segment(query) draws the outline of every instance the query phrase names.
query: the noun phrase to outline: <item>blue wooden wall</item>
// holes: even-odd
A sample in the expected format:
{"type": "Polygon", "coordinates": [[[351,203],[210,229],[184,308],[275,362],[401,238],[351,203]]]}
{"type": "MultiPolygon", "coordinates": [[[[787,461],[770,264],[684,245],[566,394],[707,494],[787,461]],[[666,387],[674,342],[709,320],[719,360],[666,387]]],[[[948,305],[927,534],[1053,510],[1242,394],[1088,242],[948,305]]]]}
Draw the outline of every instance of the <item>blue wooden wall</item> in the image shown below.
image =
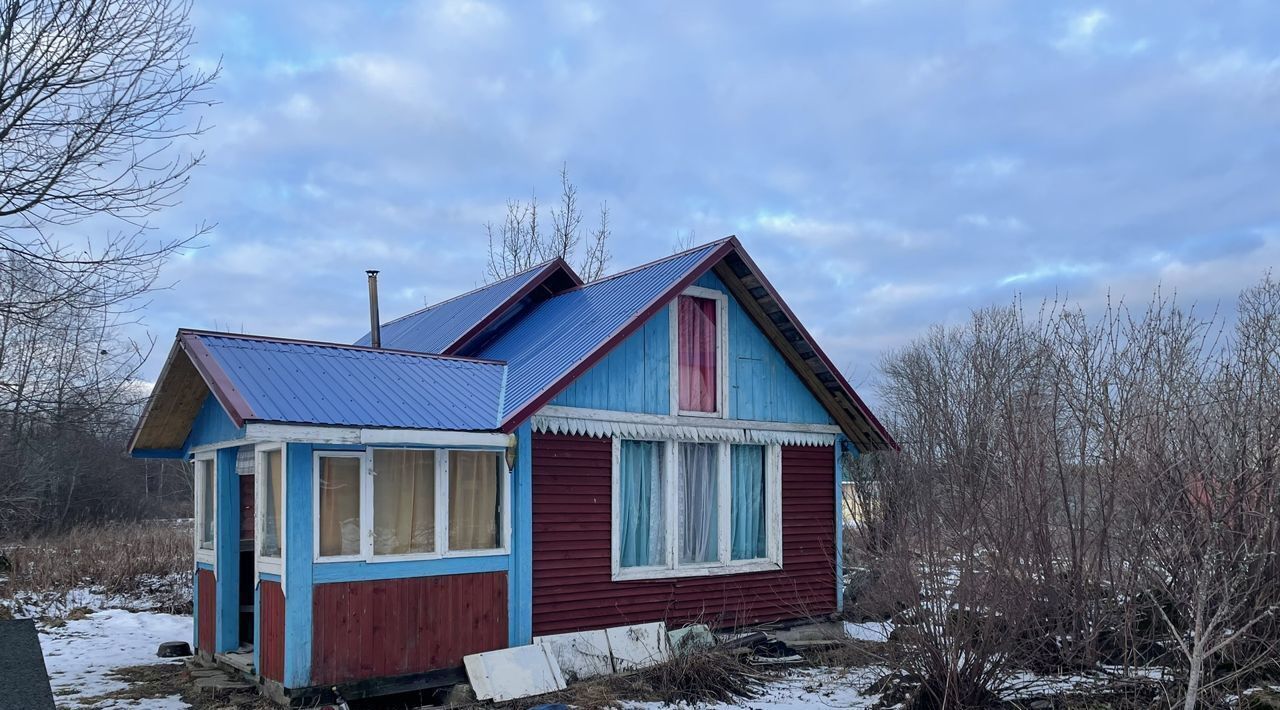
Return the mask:
{"type": "MultiPolygon", "coordinates": [[[[717,276],[709,272],[696,281],[696,285],[729,294],[728,320],[729,350],[729,419],[798,423],[830,424],[834,421],[804,383],[717,276]]],[[[664,308],[551,401],[556,405],[653,414],[670,414],[670,310],[664,308]]]]}
{"type": "Polygon", "coordinates": [[[245,431],[243,427],[237,427],[227,414],[215,397],[209,392],[195,419],[185,444],[185,449],[189,451],[193,447],[208,444],[238,440],[244,437],[245,431]]]}

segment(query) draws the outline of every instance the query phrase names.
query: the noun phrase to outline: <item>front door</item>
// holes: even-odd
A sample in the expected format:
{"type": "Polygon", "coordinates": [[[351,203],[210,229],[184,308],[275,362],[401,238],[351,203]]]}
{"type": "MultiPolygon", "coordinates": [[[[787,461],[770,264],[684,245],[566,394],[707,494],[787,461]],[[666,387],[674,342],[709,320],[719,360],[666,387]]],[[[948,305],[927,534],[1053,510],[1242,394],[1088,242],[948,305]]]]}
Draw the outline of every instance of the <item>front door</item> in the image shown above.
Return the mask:
{"type": "Polygon", "coordinates": [[[239,520],[239,636],[241,648],[251,647],[254,639],[254,589],[255,579],[254,556],[255,508],[255,477],[251,456],[250,465],[246,467],[240,467],[239,486],[240,513],[239,520]]]}

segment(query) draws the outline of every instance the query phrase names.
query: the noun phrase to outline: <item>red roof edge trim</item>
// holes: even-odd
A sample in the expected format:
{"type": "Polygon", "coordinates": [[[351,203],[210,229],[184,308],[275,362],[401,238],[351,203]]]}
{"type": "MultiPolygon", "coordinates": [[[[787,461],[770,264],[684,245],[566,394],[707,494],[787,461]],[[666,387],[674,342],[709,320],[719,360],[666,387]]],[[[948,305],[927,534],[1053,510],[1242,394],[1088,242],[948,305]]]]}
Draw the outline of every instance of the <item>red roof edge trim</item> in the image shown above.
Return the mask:
{"type": "Polygon", "coordinates": [[[246,420],[255,418],[254,411],[214,358],[205,345],[201,342],[198,334],[190,331],[180,331],[178,341],[216,398],[237,427],[244,426],[246,420]]]}
{"type": "Polygon", "coordinates": [[[443,349],[441,355],[454,356],[493,323],[504,315],[514,306],[535,290],[543,285],[555,272],[560,271],[570,278],[575,288],[583,286],[583,282],[581,278],[562,257],[557,257],[539,267],[541,271],[524,286],[494,308],[479,321],[443,349]]]}
{"type": "Polygon", "coordinates": [[[566,386],[596,363],[615,346],[638,329],[661,308],[682,292],[715,264],[740,245],[735,237],[731,236],[721,241],[719,245],[694,266],[671,287],[661,293],[605,340],[545,389],[500,423],[503,433],[511,433],[526,419],[552,399],[566,386]]]}
{"type": "Polygon", "coordinates": [[[757,265],[735,239],[737,255],[744,263],[778,305],[784,314],[813,350],[815,354],[834,376],[841,387],[866,418],[894,451],[900,451],[900,446],[861,398],[816,342],[757,265]]]}

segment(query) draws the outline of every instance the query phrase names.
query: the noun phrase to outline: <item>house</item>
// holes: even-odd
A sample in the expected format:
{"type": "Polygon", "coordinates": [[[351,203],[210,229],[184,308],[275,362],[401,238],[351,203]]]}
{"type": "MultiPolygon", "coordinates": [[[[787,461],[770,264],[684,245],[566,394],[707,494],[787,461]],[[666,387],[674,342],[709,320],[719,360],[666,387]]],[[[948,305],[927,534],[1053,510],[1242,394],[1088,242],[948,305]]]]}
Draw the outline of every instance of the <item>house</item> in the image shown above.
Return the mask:
{"type": "Polygon", "coordinates": [[[699,618],[724,627],[831,613],[841,608],[838,457],[896,446],[736,240],[732,236],[586,284],[560,259],[386,323],[352,345],[181,329],[131,442],[133,456],[186,458],[194,465],[196,517],[195,645],[199,652],[250,668],[277,697],[297,697],[336,685],[354,694],[448,682],[466,654],[524,644],[541,635],[666,619],[670,624],[699,618]]]}

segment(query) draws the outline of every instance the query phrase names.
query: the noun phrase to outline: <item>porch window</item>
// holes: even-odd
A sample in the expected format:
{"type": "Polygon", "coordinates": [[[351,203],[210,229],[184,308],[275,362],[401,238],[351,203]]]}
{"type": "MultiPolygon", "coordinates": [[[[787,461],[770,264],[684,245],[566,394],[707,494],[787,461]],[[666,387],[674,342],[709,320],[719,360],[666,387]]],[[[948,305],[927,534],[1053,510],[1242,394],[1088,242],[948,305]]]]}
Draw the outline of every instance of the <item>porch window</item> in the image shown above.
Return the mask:
{"type": "Polygon", "coordinates": [[[727,311],[727,296],[718,290],[691,286],[675,300],[670,314],[671,326],[671,406],[673,414],[704,416],[725,416],[726,362],[725,346],[727,311]]]}
{"type": "Polygon", "coordinates": [[[661,442],[615,439],[612,500],[614,513],[613,579],[638,579],[773,570],[781,569],[781,459],[779,446],[712,442],[667,441],[661,442]]]}
{"type": "Polygon", "coordinates": [[[257,504],[259,520],[258,541],[260,558],[280,558],[282,554],[281,536],[283,516],[283,472],[281,447],[268,450],[260,450],[257,476],[258,494],[257,504]]]}
{"type": "Polygon", "coordinates": [[[215,473],[216,467],[214,458],[210,456],[194,460],[194,467],[196,487],[197,547],[201,550],[213,550],[215,546],[215,473]]]}
{"type": "Polygon", "coordinates": [[[321,562],[348,561],[385,562],[504,553],[507,545],[507,464],[501,451],[408,448],[369,448],[359,451],[316,452],[316,561],[321,562]]]}
{"type": "Polygon", "coordinates": [[[493,550],[501,547],[501,496],[502,480],[499,454],[494,452],[449,451],[449,550],[493,550]]]}
{"type": "Polygon", "coordinates": [[[318,557],[344,557],[359,556],[361,552],[361,460],[358,456],[320,455],[319,459],[318,494],[318,557]]]}
{"type": "Polygon", "coordinates": [[[373,555],[397,555],[430,553],[435,550],[436,464],[436,452],[428,450],[393,449],[375,449],[372,454],[373,476],[373,555]]]}

